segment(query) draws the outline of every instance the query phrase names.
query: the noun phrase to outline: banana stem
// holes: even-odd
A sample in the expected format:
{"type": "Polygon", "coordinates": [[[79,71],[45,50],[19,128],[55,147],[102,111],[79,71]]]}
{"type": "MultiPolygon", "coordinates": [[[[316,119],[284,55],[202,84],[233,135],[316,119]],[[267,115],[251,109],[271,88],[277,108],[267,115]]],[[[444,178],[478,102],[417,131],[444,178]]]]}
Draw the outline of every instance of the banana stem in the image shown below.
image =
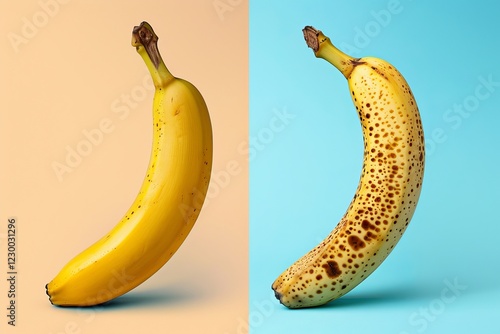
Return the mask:
{"type": "Polygon", "coordinates": [[[142,22],[139,26],[135,26],[132,33],[132,46],[136,47],[137,51],[144,60],[151,75],[156,88],[164,87],[174,78],[167,68],[159,52],[157,45],[158,37],[153,30],[150,24],[146,22],[142,22]]]}
{"type": "Polygon", "coordinates": [[[331,43],[330,38],[324,35],[321,31],[316,29],[311,26],[306,26],[303,30],[304,37],[308,46],[314,51],[316,57],[324,59],[333,65],[347,78],[348,78],[355,66],[361,63],[358,58],[354,58],[344,53],[338,49],[331,43]]]}

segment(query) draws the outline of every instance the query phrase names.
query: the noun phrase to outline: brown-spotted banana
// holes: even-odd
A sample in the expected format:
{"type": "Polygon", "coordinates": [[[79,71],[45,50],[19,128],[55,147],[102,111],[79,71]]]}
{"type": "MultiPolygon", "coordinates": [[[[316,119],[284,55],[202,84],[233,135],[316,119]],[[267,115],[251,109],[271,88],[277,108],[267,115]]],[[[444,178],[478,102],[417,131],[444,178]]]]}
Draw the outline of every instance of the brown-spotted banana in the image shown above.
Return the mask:
{"type": "Polygon", "coordinates": [[[63,306],[89,306],[103,303],[113,299],[131,290],[146,280],[163,266],[172,256],[182,244],[198,218],[209,185],[212,162],[212,129],[208,110],[202,95],[191,83],[173,76],[164,64],[157,47],[158,38],[149,24],[144,22],[133,29],[132,44],[143,59],[152,77],[155,87],[153,106],[153,143],[149,165],[141,188],[135,200],[122,219],[109,233],[67,263],[52,281],[46,285],[46,290],[52,304],[63,306]]]}
{"type": "Polygon", "coordinates": [[[319,306],[343,296],[368,277],[386,258],[398,242],[405,231],[414,213],[421,191],[424,169],[424,134],[417,104],[408,84],[401,74],[388,62],[374,57],[352,58],[335,47],[327,36],[308,25],[303,30],[305,40],[317,57],[322,58],[334,65],[347,79],[350,93],[361,123],[364,142],[364,160],[359,183],[355,194],[346,212],[332,232],[318,245],[298,260],[281,274],[272,285],[275,295],[283,305],[289,308],[301,308],[319,306]]]}

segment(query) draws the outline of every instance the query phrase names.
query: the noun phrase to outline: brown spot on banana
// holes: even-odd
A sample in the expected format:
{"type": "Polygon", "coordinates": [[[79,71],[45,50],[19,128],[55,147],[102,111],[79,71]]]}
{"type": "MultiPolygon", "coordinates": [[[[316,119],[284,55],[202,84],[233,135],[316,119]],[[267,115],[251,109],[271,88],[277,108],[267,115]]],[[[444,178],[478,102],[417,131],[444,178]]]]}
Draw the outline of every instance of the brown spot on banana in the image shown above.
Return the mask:
{"type": "Polygon", "coordinates": [[[348,243],[354,251],[357,251],[363,249],[366,245],[364,241],[359,238],[360,237],[353,235],[351,235],[347,238],[348,242],[348,243]]]}
{"type": "MultiPolygon", "coordinates": [[[[330,278],[335,278],[339,276],[342,272],[339,268],[338,263],[335,261],[327,261],[321,266],[323,267],[325,271],[327,276],[330,278]]],[[[320,273],[316,278],[319,280],[320,280],[321,280],[322,276],[320,273]]]]}
{"type": "Polygon", "coordinates": [[[344,74],[348,81],[350,93],[361,123],[364,142],[364,159],[360,180],[355,194],[345,214],[330,234],[317,246],[294,263],[277,278],[271,287],[282,304],[290,308],[297,308],[318,306],[345,295],[370,275],[385,259],[400,239],[411,219],[419,199],[424,169],[425,156],[423,131],[418,108],[410,88],[401,74],[392,65],[375,57],[353,58],[336,49],[322,32],[307,26],[304,32],[308,45],[313,45],[315,55],[328,61],[344,74]]]}

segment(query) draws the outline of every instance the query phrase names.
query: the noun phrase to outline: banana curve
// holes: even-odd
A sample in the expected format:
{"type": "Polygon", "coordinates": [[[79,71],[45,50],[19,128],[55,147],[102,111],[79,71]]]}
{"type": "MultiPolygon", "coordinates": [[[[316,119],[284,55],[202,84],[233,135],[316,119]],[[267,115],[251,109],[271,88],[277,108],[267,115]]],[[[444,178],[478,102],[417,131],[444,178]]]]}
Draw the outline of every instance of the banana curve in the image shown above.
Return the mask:
{"type": "Polygon", "coordinates": [[[150,159],[145,178],[136,199],[119,223],[106,235],[68,262],[45,288],[52,304],[64,306],[89,306],[103,303],[113,299],[135,288],[161,268],[173,255],[183,242],[193,227],[200,213],[209,184],[212,164],[212,131],[210,118],[206,104],[200,92],[190,82],[171,76],[159,54],[152,58],[150,52],[157,52],[156,45],[157,38],[149,24],[144,22],[139,26],[134,28],[132,44],[144,60],[151,74],[156,88],[153,103],[153,142],[150,159]]]}
{"type": "Polygon", "coordinates": [[[351,96],[361,123],[364,142],[364,157],[362,171],[356,192],[346,212],[332,232],[317,246],[298,260],[278,277],[271,287],[282,304],[290,308],[298,308],[318,306],[343,296],[367,278],[385,259],[400,239],[412,217],[420,194],[424,169],[424,136],[418,108],[413,95],[405,79],[392,65],[378,58],[368,57],[357,59],[347,56],[332,45],[328,37],[311,27],[305,27],[304,32],[306,40],[317,56],[330,62],[342,72],[347,79],[351,96]]]}

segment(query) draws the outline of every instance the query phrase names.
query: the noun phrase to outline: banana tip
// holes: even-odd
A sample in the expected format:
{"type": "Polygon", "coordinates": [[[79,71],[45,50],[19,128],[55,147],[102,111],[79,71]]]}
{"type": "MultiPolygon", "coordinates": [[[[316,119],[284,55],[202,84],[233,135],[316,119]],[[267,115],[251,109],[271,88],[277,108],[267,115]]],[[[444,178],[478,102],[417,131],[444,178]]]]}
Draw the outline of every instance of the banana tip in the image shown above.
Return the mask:
{"type": "Polygon", "coordinates": [[[279,302],[282,303],[282,299],[281,301],[282,295],[280,293],[275,291],[274,293],[276,298],[276,300],[277,298],[279,302]]]}
{"type": "Polygon", "coordinates": [[[274,292],[274,296],[275,294],[276,299],[278,299],[281,304],[283,304],[282,300],[282,296],[284,296],[273,287],[272,288],[274,292]]]}
{"type": "Polygon", "coordinates": [[[45,286],[45,291],[46,293],[49,298],[50,303],[53,305],[54,305],[51,299],[51,296],[49,292],[48,285],[49,285],[48,282],[45,286]]]}

